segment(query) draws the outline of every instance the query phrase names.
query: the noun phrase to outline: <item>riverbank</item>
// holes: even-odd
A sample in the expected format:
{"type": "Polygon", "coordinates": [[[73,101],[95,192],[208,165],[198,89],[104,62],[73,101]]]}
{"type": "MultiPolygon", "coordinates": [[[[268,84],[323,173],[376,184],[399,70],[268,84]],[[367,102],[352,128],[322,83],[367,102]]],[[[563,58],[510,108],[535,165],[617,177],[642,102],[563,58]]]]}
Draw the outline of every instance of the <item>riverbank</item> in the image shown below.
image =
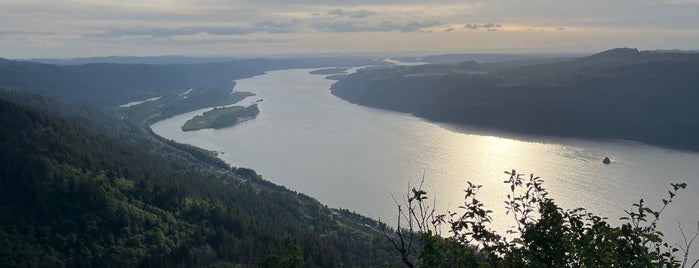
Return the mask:
{"type": "Polygon", "coordinates": [[[668,148],[699,151],[699,124],[696,119],[699,111],[693,100],[699,99],[699,81],[696,77],[696,71],[699,67],[699,54],[660,52],[641,52],[631,49],[615,49],[579,59],[514,68],[505,68],[485,71],[475,62],[469,65],[446,65],[373,69],[361,71],[343,78],[331,87],[332,94],[350,102],[365,106],[408,113],[436,122],[450,123],[524,134],[582,138],[631,140],[668,148]]]}
{"type": "MultiPolygon", "coordinates": [[[[699,191],[690,186],[695,184],[699,155],[628,142],[587,140],[520,135],[466,128],[457,129],[443,124],[435,124],[411,115],[351,104],[331,94],[328,90],[333,82],[322,75],[312,75],[307,68],[269,72],[256,78],[237,80],[237,90],[254,92],[257,98],[264,98],[258,118],[230,128],[183,132],[180,128],[184,122],[205,110],[184,114],[153,124],[153,131],[165,138],[219,152],[219,157],[230,164],[252,168],[274,183],[314,197],[331,207],[341,207],[390,223],[395,223],[395,206],[391,196],[401,196],[425,174],[424,189],[436,198],[437,211],[453,209],[463,202],[463,185],[468,181],[483,185],[483,202],[494,211],[495,228],[505,229],[510,220],[499,205],[508,193],[501,183],[501,172],[514,168],[521,172],[532,173],[545,179],[547,188],[558,204],[565,208],[586,207],[596,214],[614,219],[623,216],[623,210],[642,197],[648,201],[674,182],[687,182],[691,188],[668,211],[668,224],[678,220],[690,225],[699,215],[685,212],[692,211],[691,204],[699,201],[699,191]],[[603,157],[610,157],[614,163],[608,166],[601,163],[603,157]]],[[[670,224],[667,234],[673,234],[677,226],[670,224]]]]}

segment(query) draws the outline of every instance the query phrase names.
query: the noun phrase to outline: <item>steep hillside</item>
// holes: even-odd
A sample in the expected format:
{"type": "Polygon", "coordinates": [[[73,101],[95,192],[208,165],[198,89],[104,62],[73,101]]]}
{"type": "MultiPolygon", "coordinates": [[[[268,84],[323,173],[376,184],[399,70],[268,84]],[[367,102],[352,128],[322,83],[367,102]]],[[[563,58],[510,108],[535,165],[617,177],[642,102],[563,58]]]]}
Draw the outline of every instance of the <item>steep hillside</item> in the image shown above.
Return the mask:
{"type": "Polygon", "coordinates": [[[640,141],[651,144],[694,150],[699,150],[699,108],[695,103],[699,98],[699,54],[640,51],[633,49],[614,49],[586,57],[555,63],[487,71],[466,71],[463,66],[427,66],[373,69],[361,71],[334,84],[331,90],[335,95],[358,104],[412,113],[431,120],[479,126],[501,130],[525,133],[598,138],[614,138],[640,141]]]}
{"type": "Polygon", "coordinates": [[[139,125],[132,125],[96,108],[76,108],[41,96],[3,90],[0,102],[0,181],[0,262],[5,266],[63,266],[120,267],[141,265],[170,267],[175,265],[202,266],[218,263],[281,265],[297,263],[305,267],[378,266],[385,261],[398,262],[384,237],[348,218],[357,216],[347,212],[333,211],[311,198],[265,181],[249,169],[219,169],[203,164],[203,160],[145,135],[139,125]],[[94,124],[105,120],[113,124],[102,125],[94,124]]]}
{"type": "Polygon", "coordinates": [[[17,88],[55,97],[65,101],[97,105],[116,106],[133,101],[138,101],[171,93],[184,91],[190,88],[203,87],[225,83],[229,83],[233,80],[249,77],[273,70],[296,68],[309,68],[347,66],[357,66],[377,64],[374,59],[350,57],[316,57],[310,58],[228,60],[215,62],[180,64],[131,64],[97,63],[70,65],[55,65],[31,62],[0,59],[0,87],[17,88]]]}
{"type": "Polygon", "coordinates": [[[0,86],[23,89],[62,99],[67,101],[100,105],[115,106],[132,101],[140,100],[178,91],[183,91],[189,88],[205,86],[261,74],[265,71],[307,65],[302,62],[290,60],[271,61],[262,59],[243,60],[194,64],[149,65],[145,64],[109,64],[103,63],[63,66],[0,59],[0,86]]]}

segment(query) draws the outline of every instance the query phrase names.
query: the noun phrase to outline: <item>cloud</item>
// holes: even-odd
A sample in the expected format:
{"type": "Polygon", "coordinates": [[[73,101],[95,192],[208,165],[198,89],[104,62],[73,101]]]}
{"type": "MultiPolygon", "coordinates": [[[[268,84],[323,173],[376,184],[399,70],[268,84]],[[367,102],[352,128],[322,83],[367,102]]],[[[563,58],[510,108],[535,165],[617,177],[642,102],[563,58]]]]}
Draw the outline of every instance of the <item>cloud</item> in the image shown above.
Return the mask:
{"type": "Polygon", "coordinates": [[[8,31],[0,30],[0,36],[15,35],[22,34],[25,32],[20,31],[10,30],[8,31]]]}
{"type": "Polygon", "coordinates": [[[278,21],[274,21],[270,20],[259,22],[249,27],[256,30],[253,32],[281,33],[290,33],[298,30],[302,23],[302,20],[293,19],[295,20],[278,21]]]}
{"type": "Polygon", "coordinates": [[[325,13],[326,16],[344,17],[351,18],[364,18],[377,15],[379,14],[375,12],[368,11],[364,9],[353,11],[348,11],[341,9],[334,9],[325,13]]]}
{"type": "Polygon", "coordinates": [[[143,42],[160,44],[164,44],[189,45],[201,45],[224,44],[276,44],[287,43],[292,41],[288,39],[272,38],[255,38],[251,39],[243,38],[223,38],[221,39],[172,39],[150,40],[143,40],[143,42]]]}
{"type": "Polygon", "coordinates": [[[465,29],[476,30],[482,28],[486,29],[489,31],[494,31],[498,30],[495,28],[499,28],[503,26],[502,25],[497,23],[484,23],[480,24],[476,23],[469,23],[464,26],[465,29]]]}
{"type": "Polygon", "coordinates": [[[298,21],[295,20],[281,22],[269,21],[264,21],[249,25],[225,26],[204,26],[174,27],[170,28],[162,27],[132,27],[112,29],[106,29],[101,32],[88,34],[88,36],[109,37],[136,36],[149,36],[161,38],[167,37],[193,35],[201,34],[216,35],[244,35],[257,32],[278,33],[287,33],[295,31],[298,21]]]}
{"type": "Polygon", "coordinates": [[[388,20],[378,21],[359,19],[355,19],[356,14],[345,15],[350,20],[343,17],[319,17],[303,20],[273,21],[269,20],[246,25],[224,26],[195,26],[173,27],[130,27],[99,29],[95,29],[83,35],[84,37],[112,38],[144,36],[158,38],[166,38],[204,34],[218,36],[244,35],[263,32],[272,34],[285,33],[316,32],[336,32],[340,33],[355,32],[390,32],[394,31],[401,32],[430,32],[426,28],[442,25],[441,21],[431,20],[418,21],[410,20],[401,23],[388,20]]]}
{"type": "Polygon", "coordinates": [[[431,32],[426,28],[442,25],[441,21],[426,19],[422,19],[414,14],[407,14],[403,12],[388,12],[369,11],[365,9],[354,10],[338,9],[332,9],[322,13],[310,13],[311,17],[306,20],[306,29],[310,31],[329,32],[345,33],[350,32],[400,32],[404,33],[413,32],[431,32]]]}
{"type": "MultiPolygon", "coordinates": [[[[424,4],[425,0],[355,0],[351,1],[333,0],[297,0],[293,1],[279,0],[243,0],[237,2],[247,2],[253,4],[282,4],[290,6],[301,5],[308,5],[325,6],[329,5],[352,6],[384,5],[397,5],[420,4],[424,4]]],[[[464,0],[439,0],[429,4],[462,4],[464,0]]],[[[229,0],[223,0],[218,2],[224,3],[233,2],[229,0]]]]}
{"type": "Polygon", "coordinates": [[[101,29],[95,30],[83,35],[87,37],[110,38],[116,38],[132,36],[145,36],[157,38],[167,38],[181,36],[189,36],[203,34],[218,36],[237,35],[245,35],[253,33],[263,32],[275,34],[278,33],[289,33],[306,31],[333,32],[345,33],[350,32],[390,32],[394,31],[403,32],[418,32],[422,31],[426,28],[442,25],[441,22],[432,20],[420,21],[412,20],[401,23],[386,21],[340,20],[329,20],[324,19],[320,20],[304,21],[299,20],[281,21],[264,21],[249,25],[227,26],[223,27],[219,26],[172,27],[131,27],[108,29],[101,29]]]}
{"type": "Polygon", "coordinates": [[[101,33],[95,33],[89,34],[90,36],[111,37],[134,36],[144,36],[161,37],[159,38],[186,35],[194,35],[204,33],[214,35],[242,35],[253,32],[249,27],[235,26],[233,27],[177,27],[173,28],[153,27],[134,27],[111,29],[106,30],[101,33]]]}
{"type": "Polygon", "coordinates": [[[0,30],[0,36],[21,36],[40,35],[52,35],[56,33],[48,32],[37,32],[29,31],[11,30],[0,30]]]}
{"type": "Polygon", "coordinates": [[[420,22],[413,20],[402,23],[397,23],[390,21],[373,22],[361,21],[320,21],[312,23],[311,27],[316,30],[324,32],[390,32],[394,31],[403,32],[415,32],[422,31],[426,28],[442,25],[442,23],[438,21],[424,21],[420,22]]]}

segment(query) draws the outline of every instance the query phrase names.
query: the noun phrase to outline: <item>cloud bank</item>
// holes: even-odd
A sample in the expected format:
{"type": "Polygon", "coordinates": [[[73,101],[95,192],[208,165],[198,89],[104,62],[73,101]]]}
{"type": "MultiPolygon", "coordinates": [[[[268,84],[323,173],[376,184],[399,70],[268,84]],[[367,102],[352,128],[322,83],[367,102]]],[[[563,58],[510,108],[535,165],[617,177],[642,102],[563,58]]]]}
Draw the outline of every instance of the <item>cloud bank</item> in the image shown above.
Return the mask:
{"type": "Polygon", "coordinates": [[[276,0],[68,0],[50,2],[43,0],[2,0],[0,4],[0,56],[39,57],[92,54],[144,54],[161,53],[180,54],[230,52],[238,53],[318,51],[380,51],[397,49],[454,51],[499,49],[520,51],[557,49],[567,51],[592,51],[621,46],[673,49],[696,49],[699,42],[699,0],[628,0],[606,1],[540,0],[531,1],[509,0],[437,0],[428,2],[419,0],[359,0],[355,1],[317,0],[284,1],[276,0]]]}

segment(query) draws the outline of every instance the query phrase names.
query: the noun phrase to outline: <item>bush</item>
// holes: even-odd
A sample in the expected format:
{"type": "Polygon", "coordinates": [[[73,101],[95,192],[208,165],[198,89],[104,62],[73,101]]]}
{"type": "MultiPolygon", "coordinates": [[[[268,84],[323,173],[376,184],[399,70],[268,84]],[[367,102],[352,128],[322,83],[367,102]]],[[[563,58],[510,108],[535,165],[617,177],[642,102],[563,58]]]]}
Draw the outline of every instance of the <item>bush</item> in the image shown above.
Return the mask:
{"type": "Polygon", "coordinates": [[[491,213],[476,197],[481,186],[469,182],[465,192],[465,200],[460,213],[435,214],[434,209],[426,204],[427,193],[419,188],[413,188],[412,193],[406,196],[405,209],[399,205],[398,230],[391,232],[383,231],[386,236],[403,256],[404,263],[411,268],[415,264],[426,267],[677,267],[686,267],[689,249],[697,235],[688,240],[685,235],[685,245],[678,248],[663,241],[663,234],[657,230],[657,223],[663,211],[673,200],[679,190],[686,188],[686,183],[671,184],[668,199],[662,199],[662,207],[657,211],[647,207],[642,198],[622,219],[626,221],[619,226],[611,226],[605,218],[597,216],[581,208],[566,210],[556,205],[544,188],[542,179],[533,175],[527,177],[512,170],[505,182],[511,189],[505,202],[506,213],[512,215],[515,225],[507,230],[504,236],[487,227],[492,222],[491,213]],[[684,260],[677,260],[673,253],[684,250],[684,260]],[[443,237],[439,231],[446,225],[450,235],[443,237]]]}

